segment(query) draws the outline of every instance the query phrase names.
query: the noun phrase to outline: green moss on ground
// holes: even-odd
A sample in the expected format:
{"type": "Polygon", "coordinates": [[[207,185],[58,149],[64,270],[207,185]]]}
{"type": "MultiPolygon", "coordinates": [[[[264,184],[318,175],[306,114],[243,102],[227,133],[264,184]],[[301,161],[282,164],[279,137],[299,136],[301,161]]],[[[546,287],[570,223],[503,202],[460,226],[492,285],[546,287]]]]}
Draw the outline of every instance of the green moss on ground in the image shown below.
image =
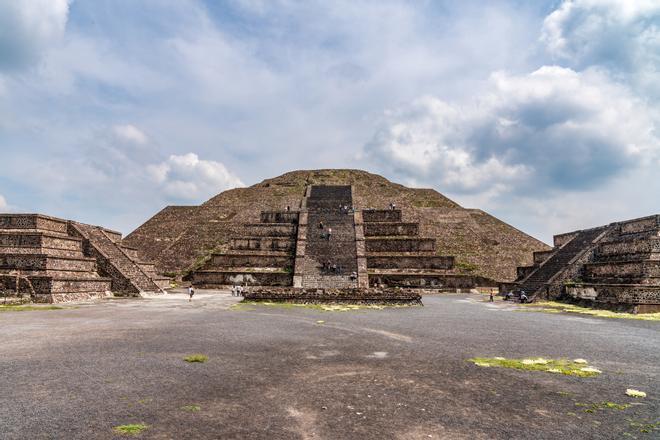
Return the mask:
{"type": "Polygon", "coordinates": [[[185,356],[183,360],[190,363],[205,363],[209,359],[207,355],[201,354],[192,354],[194,355],[185,356]]]}
{"type": "Polygon", "coordinates": [[[630,407],[630,404],[618,404],[614,402],[605,401],[598,403],[581,403],[579,402],[575,403],[576,406],[584,408],[583,412],[589,413],[593,413],[600,410],[609,410],[607,409],[616,410],[624,410],[630,407]]]}
{"type": "Polygon", "coordinates": [[[660,313],[634,314],[630,313],[609,311],[609,310],[594,309],[553,301],[539,301],[529,304],[522,304],[525,308],[520,310],[529,311],[551,313],[576,313],[605,318],[620,319],[628,319],[650,321],[660,321],[660,313]]]}
{"type": "Polygon", "coordinates": [[[33,311],[56,310],[61,310],[65,309],[64,307],[51,305],[46,305],[42,306],[38,305],[0,305],[0,312],[21,311],[33,311]]]}
{"type": "Polygon", "coordinates": [[[116,433],[123,435],[138,435],[149,428],[149,426],[145,424],[128,424],[126,425],[120,425],[113,428],[116,433]]]}
{"type": "Polygon", "coordinates": [[[508,359],[501,357],[487,358],[477,357],[468,360],[479,367],[493,367],[508,368],[520,370],[537,371],[581,377],[591,377],[599,375],[602,371],[590,366],[585,362],[577,362],[564,359],[529,358],[525,359],[508,359]]]}
{"type": "Polygon", "coordinates": [[[196,412],[201,411],[201,407],[200,405],[192,404],[190,405],[186,405],[181,407],[182,410],[190,412],[196,412]]]}
{"type": "Polygon", "coordinates": [[[639,420],[627,419],[630,428],[641,433],[647,434],[660,432],[660,419],[654,420],[655,421],[649,420],[639,420]]]}

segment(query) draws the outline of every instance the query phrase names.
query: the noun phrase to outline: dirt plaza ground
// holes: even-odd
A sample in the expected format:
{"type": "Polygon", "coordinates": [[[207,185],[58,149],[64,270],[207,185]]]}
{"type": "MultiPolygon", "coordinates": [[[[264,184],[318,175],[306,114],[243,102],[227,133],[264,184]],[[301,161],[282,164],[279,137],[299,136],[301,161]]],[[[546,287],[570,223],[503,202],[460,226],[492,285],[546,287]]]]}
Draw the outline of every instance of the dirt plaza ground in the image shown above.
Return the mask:
{"type": "Polygon", "coordinates": [[[98,439],[127,438],[170,439],[458,439],[659,438],[660,432],[660,323],[553,313],[534,313],[504,302],[489,303],[480,295],[425,296],[423,307],[324,311],[316,308],[234,304],[239,300],[223,292],[199,291],[191,304],[183,293],[144,299],[122,299],[70,306],[57,310],[0,311],[0,371],[0,439],[98,439]],[[603,373],[593,377],[576,377],[544,372],[477,366],[468,359],[498,356],[509,358],[583,358],[603,373]],[[140,424],[146,429],[132,438],[115,430],[116,426],[140,424]],[[208,356],[206,363],[191,363],[183,360],[192,353],[208,356]],[[645,391],[645,399],[626,396],[627,388],[645,391]]]}

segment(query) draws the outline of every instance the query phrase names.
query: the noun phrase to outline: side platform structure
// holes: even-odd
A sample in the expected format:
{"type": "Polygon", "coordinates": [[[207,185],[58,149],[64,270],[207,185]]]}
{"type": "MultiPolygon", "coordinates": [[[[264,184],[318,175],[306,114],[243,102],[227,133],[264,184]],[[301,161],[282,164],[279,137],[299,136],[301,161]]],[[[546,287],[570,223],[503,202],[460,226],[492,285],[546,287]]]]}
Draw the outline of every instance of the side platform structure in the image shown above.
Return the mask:
{"type": "Polygon", "coordinates": [[[137,250],[123,245],[121,233],[104,228],[37,214],[0,214],[0,302],[28,302],[55,303],[93,299],[116,295],[135,296],[145,293],[162,293],[164,288],[169,286],[169,279],[156,275],[153,263],[139,261],[137,250]]]}
{"type": "Polygon", "coordinates": [[[518,280],[503,287],[510,290],[524,291],[530,299],[566,299],[605,308],[618,309],[643,313],[660,311],[660,214],[646,217],[613,223],[604,226],[562,234],[554,236],[554,250],[534,253],[533,266],[518,267],[518,280]]]}

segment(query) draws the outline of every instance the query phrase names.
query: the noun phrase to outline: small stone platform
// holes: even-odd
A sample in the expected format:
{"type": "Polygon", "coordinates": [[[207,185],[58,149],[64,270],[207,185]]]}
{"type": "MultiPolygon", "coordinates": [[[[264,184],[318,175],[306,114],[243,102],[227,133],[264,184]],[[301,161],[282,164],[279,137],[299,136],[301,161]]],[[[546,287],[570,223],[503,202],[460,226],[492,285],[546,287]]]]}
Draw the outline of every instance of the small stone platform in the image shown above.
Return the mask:
{"type": "Polygon", "coordinates": [[[422,305],[419,289],[383,288],[296,288],[288,287],[284,288],[272,287],[250,287],[244,291],[244,299],[248,301],[280,302],[291,303],[330,303],[359,304],[392,304],[422,305]]]}

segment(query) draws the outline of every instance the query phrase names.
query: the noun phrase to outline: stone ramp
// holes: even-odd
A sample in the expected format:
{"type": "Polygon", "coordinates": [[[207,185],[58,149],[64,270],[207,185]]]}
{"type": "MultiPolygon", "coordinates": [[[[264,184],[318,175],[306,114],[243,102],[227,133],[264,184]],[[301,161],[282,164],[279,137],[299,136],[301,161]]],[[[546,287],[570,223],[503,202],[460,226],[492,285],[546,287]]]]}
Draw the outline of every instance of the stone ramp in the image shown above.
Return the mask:
{"type": "Polygon", "coordinates": [[[542,295],[550,299],[565,299],[602,307],[627,311],[646,312],[660,311],[660,214],[647,217],[614,223],[601,227],[554,236],[555,248],[554,252],[538,252],[534,254],[534,266],[518,267],[519,281],[508,287],[525,289],[531,298],[542,295]]]}
{"type": "Polygon", "coordinates": [[[121,244],[121,235],[118,236],[99,227],[75,222],[69,222],[69,230],[71,235],[78,236],[83,239],[86,254],[94,257],[98,261],[101,271],[107,274],[112,280],[112,291],[130,294],[138,294],[142,292],[162,292],[161,288],[155,281],[156,275],[154,270],[151,275],[146,272],[148,263],[140,263],[131,257],[131,250],[123,248],[121,244]]]}
{"type": "Polygon", "coordinates": [[[86,300],[110,295],[111,279],[98,275],[96,260],[84,256],[82,239],[69,236],[67,232],[68,224],[66,220],[35,214],[1,214],[0,219],[0,294],[3,302],[33,302],[56,303],[77,300],[86,300]]]}
{"type": "Polygon", "coordinates": [[[357,288],[357,279],[351,279],[351,274],[358,271],[357,262],[355,223],[353,213],[343,208],[352,206],[351,186],[312,185],[305,205],[307,209],[307,231],[302,284],[302,288],[357,288]],[[324,267],[324,263],[330,266],[337,266],[336,271],[324,267]],[[330,239],[326,238],[331,229],[330,239]]]}
{"type": "Polygon", "coordinates": [[[531,301],[545,285],[547,283],[560,272],[564,270],[569,263],[580,254],[585,252],[593,245],[594,241],[605,232],[605,228],[595,228],[587,230],[580,231],[572,237],[543,262],[537,269],[533,271],[519,284],[518,289],[525,292],[531,301]]]}

